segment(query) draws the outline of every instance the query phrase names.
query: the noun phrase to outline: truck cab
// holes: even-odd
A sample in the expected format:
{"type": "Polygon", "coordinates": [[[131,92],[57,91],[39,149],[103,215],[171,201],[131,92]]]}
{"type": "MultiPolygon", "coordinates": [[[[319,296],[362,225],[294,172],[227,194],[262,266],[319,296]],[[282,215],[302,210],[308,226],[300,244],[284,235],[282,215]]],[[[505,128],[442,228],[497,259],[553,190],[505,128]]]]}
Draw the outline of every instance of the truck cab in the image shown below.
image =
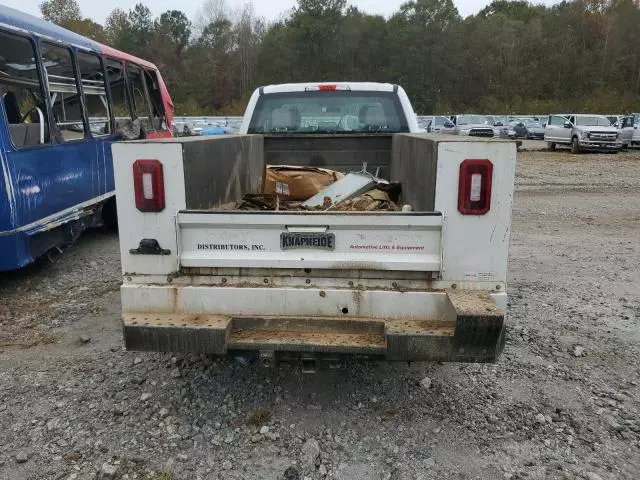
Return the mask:
{"type": "Polygon", "coordinates": [[[250,99],[240,129],[240,134],[249,134],[330,135],[356,133],[374,134],[409,133],[419,133],[420,129],[417,123],[417,118],[404,89],[396,85],[358,82],[349,83],[303,83],[265,86],[256,90],[250,99]]]}

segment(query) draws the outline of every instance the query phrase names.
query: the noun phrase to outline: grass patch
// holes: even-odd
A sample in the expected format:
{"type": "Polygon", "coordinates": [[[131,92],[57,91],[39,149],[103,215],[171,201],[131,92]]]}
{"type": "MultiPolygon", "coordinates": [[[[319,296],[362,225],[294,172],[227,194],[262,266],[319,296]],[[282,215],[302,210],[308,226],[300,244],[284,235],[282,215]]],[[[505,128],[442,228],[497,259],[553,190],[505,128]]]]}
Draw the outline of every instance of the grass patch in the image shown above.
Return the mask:
{"type": "Polygon", "coordinates": [[[171,472],[165,471],[166,472],[161,472],[156,474],[152,476],[149,480],[173,480],[173,475],[171,472]]]}
{"type": "Polygon", "coordinates": [[[160,472],[151,474],[143,474],[142,476],[138,477],[141,480],[173,480],[173,477],[174,478],[172,473],[168,471],[162,471],[164,472],[160,472]]]}
{"type": "Polygon", "coordinates": [[[57,337],[50,333],[44,332],[40,332],[25,345],[28,347],[32,347],[41,345],[45,345],[52,344],[57,342],[57,337]]]}
{"type": "Polygon", "coordinates": [[[246,421],[247,425],[255,427],[259,427],[264,425],[270,420],[271,416],[271,412],[263,408],[258,408],[252,412],[248,417],[246,421]]]}

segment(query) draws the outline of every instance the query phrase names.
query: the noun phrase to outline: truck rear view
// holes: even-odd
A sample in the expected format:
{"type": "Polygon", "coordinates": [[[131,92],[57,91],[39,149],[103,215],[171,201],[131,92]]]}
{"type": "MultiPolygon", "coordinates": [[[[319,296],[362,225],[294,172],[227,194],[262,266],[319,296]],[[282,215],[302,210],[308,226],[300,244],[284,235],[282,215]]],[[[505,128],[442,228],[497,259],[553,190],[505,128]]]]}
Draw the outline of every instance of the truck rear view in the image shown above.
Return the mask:
{"type": "Polygon", "coordinates": [[[311,136],[286,132],[136,142],[113,145],[123,277],[122,300],[125,343],[128,349],[219,354],[238,352],[259,356],[266,365],[285,360],[300,360],[308,369],[320,362],[339,363],[347,356],[390,360],[495,361],[503,348],[506,276],[516,152],[514,143],[389,132],[382,128],[374,132],[351,131],[311,136]],[[388,179],[401,185],[400,209],[346,211],[331,204],[294,210],[276,209],[238,210],[247,198],[265,192],[267,166],[275,162],[309,167],[320,159],[324,168],[350,173],[364,153],[388,179]]]}

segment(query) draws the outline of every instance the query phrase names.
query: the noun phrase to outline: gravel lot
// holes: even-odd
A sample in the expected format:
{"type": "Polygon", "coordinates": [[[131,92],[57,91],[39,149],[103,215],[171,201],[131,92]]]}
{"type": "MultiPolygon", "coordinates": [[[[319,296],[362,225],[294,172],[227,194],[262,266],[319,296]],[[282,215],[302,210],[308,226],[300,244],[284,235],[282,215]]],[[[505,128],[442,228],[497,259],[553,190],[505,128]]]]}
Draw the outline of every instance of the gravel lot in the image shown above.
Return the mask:
{"type": "Polygon", "coordinates": [[[116,236],[102,231],[91,232],[64,253],[20,272],[0,276],[0,479],[321,479],[627,479],[640,479],[640,196],[640,151],[608,155],[572,155],[567,152],[524,151],[519,156],[511,248],[509,324],[505,352],[496,365],[353,363],[346,370],[308,375],[286,368],[267,372],[239,360],[123,352],[119,320],[119,254],[116,236]]]}

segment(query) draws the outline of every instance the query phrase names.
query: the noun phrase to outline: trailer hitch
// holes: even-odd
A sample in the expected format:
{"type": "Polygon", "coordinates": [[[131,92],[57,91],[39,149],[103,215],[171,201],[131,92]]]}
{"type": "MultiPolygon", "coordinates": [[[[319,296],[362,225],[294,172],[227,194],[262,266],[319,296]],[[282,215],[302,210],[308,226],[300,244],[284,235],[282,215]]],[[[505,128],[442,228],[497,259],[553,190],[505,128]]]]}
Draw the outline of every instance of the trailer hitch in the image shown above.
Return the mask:
{"type": "Polygon", "coordinates": [[[129,250],[129,254],[146,255],[170,255],[172,250],[166,249],[162,249],[156,239],[142,239],[139,244],[138,248],[129,250]]]}

